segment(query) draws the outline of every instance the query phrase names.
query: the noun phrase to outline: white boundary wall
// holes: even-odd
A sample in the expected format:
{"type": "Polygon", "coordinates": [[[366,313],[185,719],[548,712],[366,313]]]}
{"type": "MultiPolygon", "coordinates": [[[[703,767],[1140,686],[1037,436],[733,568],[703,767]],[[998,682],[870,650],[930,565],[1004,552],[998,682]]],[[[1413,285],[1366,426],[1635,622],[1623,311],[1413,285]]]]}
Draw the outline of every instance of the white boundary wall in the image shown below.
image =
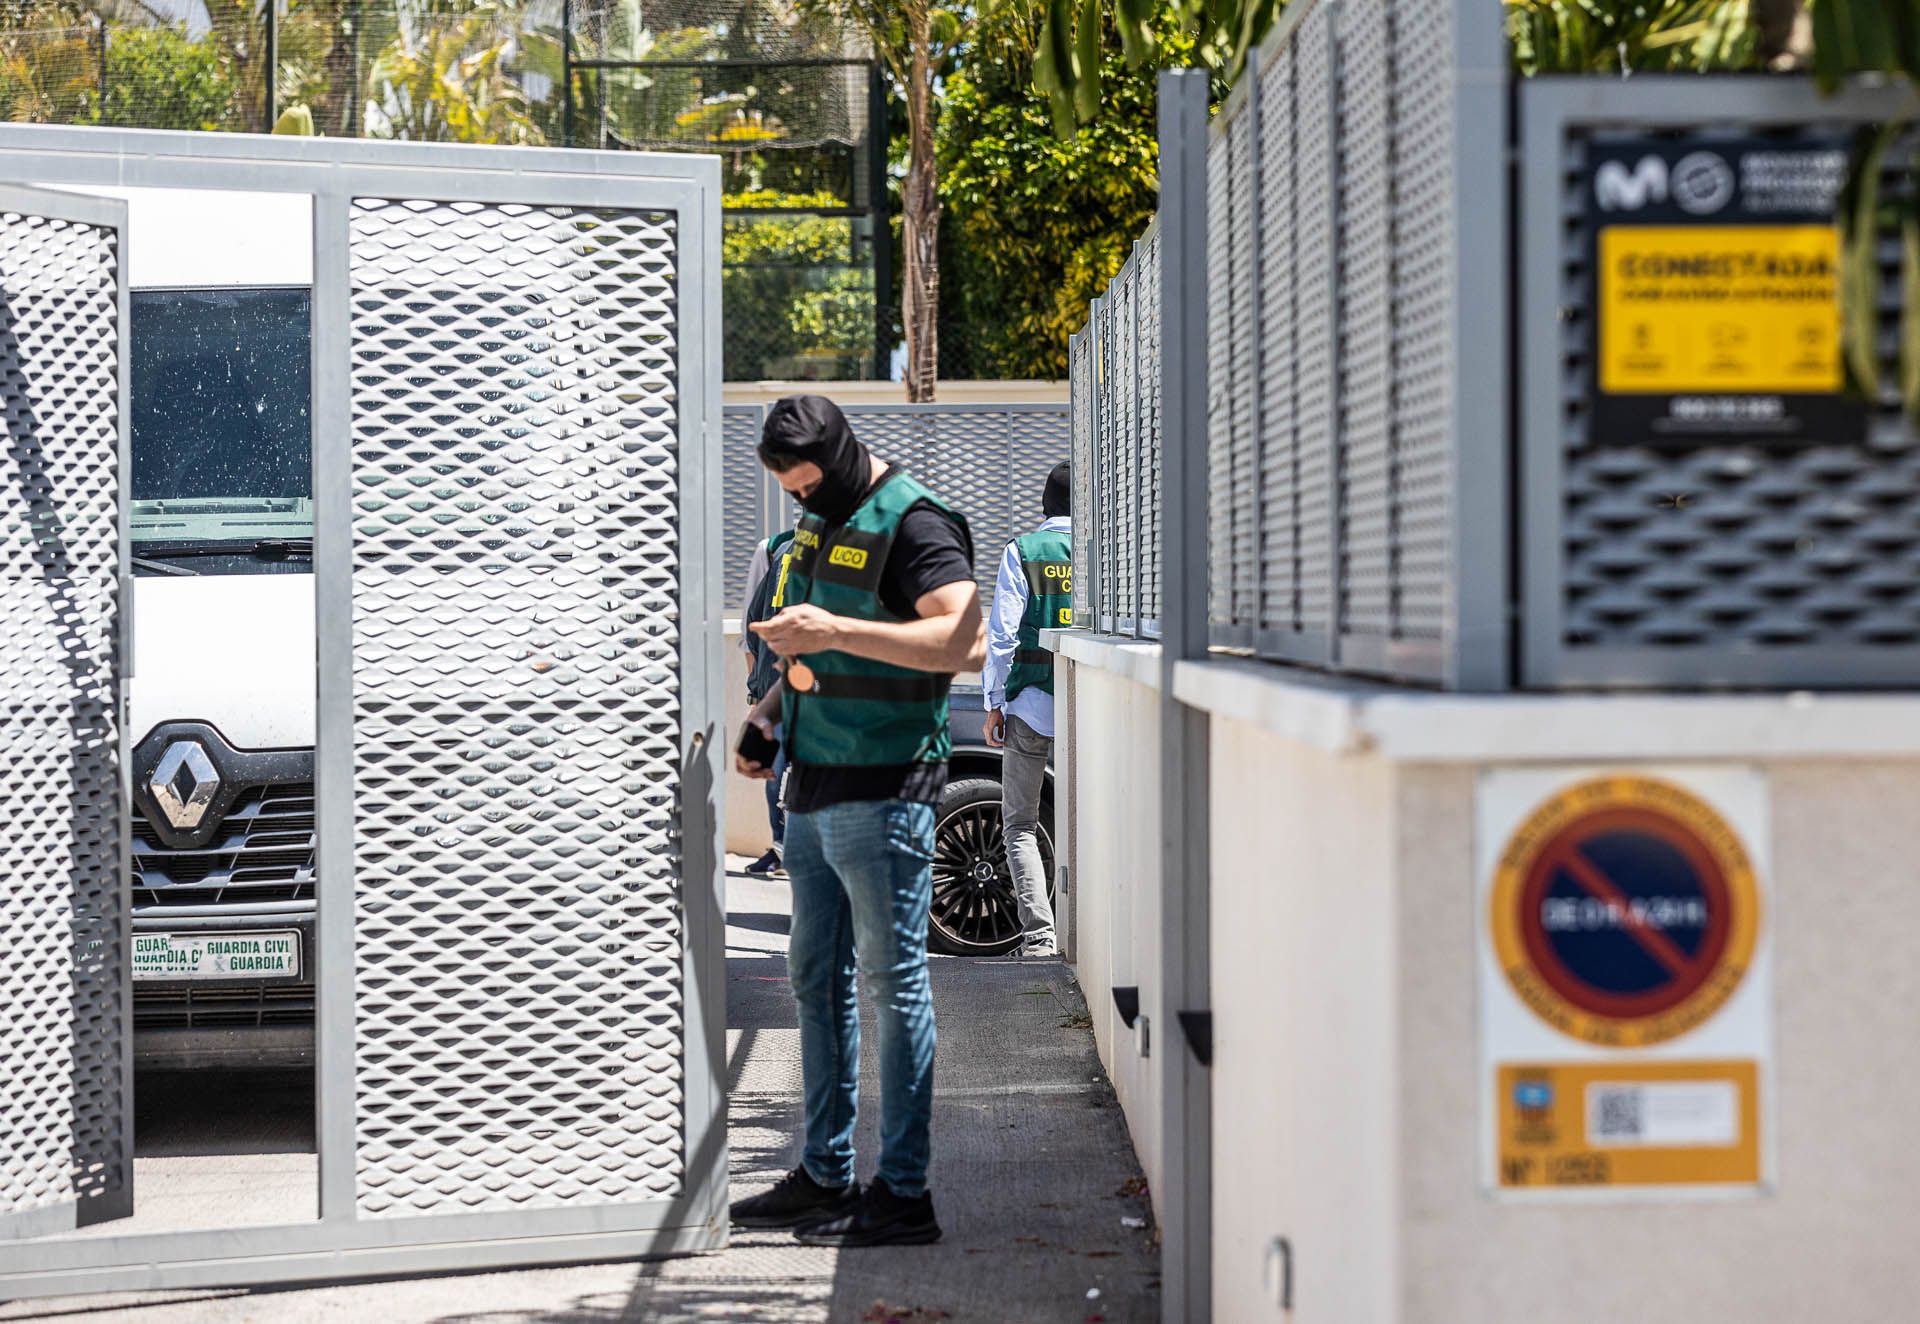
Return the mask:
{"type": "MultiPolygon", "coordinates": [[[[1529,1324],[1541,1320],[1738,1320],[1750,1324],[1893,1319],[1920,1286],[1906,1232],[1920,1220],[1920,1158],[1910,1141],[1912,1100],[1920,1090],[1920,972],[1909,935],[1919,926],[1920,699],[1912,696],[1467,696],[1409,692],[1220,659],[1177,668],[1179,698],[1208,712],[1211,729],[1212,1317],[1224,1321],[1290,1320],[1298,1324],[1529,1324]],[[1769,792],[1778,1154],[1768,1194],[1719,1199],[1530,1203],[1495,1200],[1482,1191],[1476,1009],[1475,786],[1484,767],[1591,765],[1727,764],[1758,769],[1769,792]],[[1273,1238],[1291,1242],[1295,1309],[1288,1317],[1275,1300],[1273,1238]]],[[[1110,989],[1152,979],[1158,939],[1135,922],[1158,881],[1157,649],[1089,635],[1056,636],[1070,709],[1067,862],[1073,888],[1073,960],[1149,1181],[1163,1171],[1153,1074],[1114,1009],[1110,989]]],[[[1151,1027],[1151,1052],[1187,1051],[1177,1028],[1151,1027]]]]}

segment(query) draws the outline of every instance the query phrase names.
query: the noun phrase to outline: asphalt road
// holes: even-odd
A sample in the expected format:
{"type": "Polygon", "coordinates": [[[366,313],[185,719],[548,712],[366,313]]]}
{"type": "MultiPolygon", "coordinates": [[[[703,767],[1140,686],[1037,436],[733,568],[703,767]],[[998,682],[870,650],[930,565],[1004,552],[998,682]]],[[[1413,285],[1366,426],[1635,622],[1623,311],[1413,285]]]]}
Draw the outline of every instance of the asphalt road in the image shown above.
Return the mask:
{"type": "MultiPolygon", "coordinates": [[[[137,1324],[291,1324],[377,1320],[382,1324],[610,1324],[614,1321],[979,1321],[996,1324],[1144,1321],[1158,1318],[1157,1257],[1135,1189],[1138,1171],[1117,1105],[1093,1051],[1078,990],[1061,964],[935,958],[934,979],[939,1036],[932,1184],[947,1237],[935,1247],[842,1253],[800,1246],[784,1233],[738,1231],[725,1253],[653,1263],[617,1263],[329,1286],[164,1292],[0,1304],[0,1320],[128,1321],[137,1324]]],[[[87,1235],[284,1223],[314,1217],[316,1171],[310,1074],[202,1074],[139,1079],[135,1219],[91,1229],[87,1235]]],[[[785,965],[787,885],[735,875],[729,879],[727,1072],[731,1177],[735,1198],[767,1186],[797,1160],[799,1052],[785,965]]],[[[872,1170],[878,1109],[863,1107],[858,1139],[863,1177],[872,1170]]],[[[869,1028],[863,1098],[878,1098],[869,1028]]]]}

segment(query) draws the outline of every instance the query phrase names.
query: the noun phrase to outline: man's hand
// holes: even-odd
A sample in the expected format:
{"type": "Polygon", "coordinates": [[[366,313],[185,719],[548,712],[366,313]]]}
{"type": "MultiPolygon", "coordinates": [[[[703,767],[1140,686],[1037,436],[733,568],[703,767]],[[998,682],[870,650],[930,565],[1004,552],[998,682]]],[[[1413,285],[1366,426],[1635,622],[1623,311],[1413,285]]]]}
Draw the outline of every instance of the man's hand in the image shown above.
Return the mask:
{"type": "Polygon", "coordinates": [[[995,708],[989,711],[985,721],[983,734],[988,746],[996,748],[1005,747],[1006,727],[1005,715],[1002,709],[995,708]]]}
{"type": "MultiPolygon", "coordinates": [[[[774,776],[773,767],[748,760],[745,756],[735,750],[735,768],[738,773],[752,780],[771,780],[774,776]]],[[[757,729],[769,740],[775,739],[775,724],[756,709],[747,719],[748,725],[757,729]]]]}
{"type": "Polygon", "coordinates": [[[843,618],[810,604],[798,604],[784,608],[768,621],[753,623],[748,627],[777,653],[787,658],[834,650],[838,647],[842,636],[843,618]]]}

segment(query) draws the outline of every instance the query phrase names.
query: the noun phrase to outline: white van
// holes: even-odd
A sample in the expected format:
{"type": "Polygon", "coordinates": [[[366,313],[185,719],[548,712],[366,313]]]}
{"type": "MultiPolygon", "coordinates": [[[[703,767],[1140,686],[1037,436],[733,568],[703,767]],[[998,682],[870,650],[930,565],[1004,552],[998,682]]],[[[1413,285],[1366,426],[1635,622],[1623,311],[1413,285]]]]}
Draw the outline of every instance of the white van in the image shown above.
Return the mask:
{"type": "Polygon", "coordinates": [[[130,377],[133,659],[127,732],[131,748],[135,1062],[151,1067],[298,1065],[312,1061],[315,885],[315,635],[312,554],[310,359],[311,221],[306,197],[140,189],[91,190],[125,198],[129,203],[130,377]]]}

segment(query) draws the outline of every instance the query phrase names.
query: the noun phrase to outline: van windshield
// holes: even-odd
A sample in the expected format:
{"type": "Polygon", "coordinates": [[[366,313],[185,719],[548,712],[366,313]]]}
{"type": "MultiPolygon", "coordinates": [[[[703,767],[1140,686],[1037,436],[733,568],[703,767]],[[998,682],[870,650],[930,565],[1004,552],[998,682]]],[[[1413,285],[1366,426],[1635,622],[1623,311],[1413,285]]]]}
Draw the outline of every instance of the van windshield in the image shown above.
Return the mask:
{"type": "Polygon", "coordinates": [[[130,295],[132,500],[131,527],[137,569],[145,573],[245,573],[308,568],[313,526],[310,448],[310,295],[305,289],[136,290],[130,295]]]}

